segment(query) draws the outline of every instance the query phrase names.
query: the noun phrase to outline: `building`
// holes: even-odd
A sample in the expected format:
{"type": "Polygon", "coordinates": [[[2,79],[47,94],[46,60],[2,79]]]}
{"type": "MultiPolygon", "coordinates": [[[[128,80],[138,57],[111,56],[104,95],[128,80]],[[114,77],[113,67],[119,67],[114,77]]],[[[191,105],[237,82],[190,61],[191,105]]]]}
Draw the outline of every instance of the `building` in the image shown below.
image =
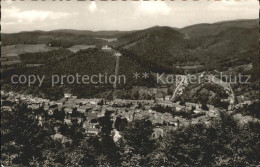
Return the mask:
{"type": "Polygon", "coordinates": [[[112,48],[106,45],[102,47],[102,50],[109,50],[107,51],[112,50],[112,48]]]}
{"type": "Polygon", "coordinates": [[[166,97],[165,95],[165,100],[170,100],[171,98],[171,96],[167,95],[166,97]]]}
{"type": "Polygon", "coordinates": [[[79,107],[78,109],[77,107],[77,112],[84,114],[87,110],[87,108],[85,107],[79,107]]]}
{"type": "Polygon", "coordinates": [[[97,105],[102,102],[103,99],[95,98],[93,99],[82,99],[80,100],[81,104],[85,105],[88,104],[97,105]]]}
{"type": "Polygon", "coordinates": [[[176,109],[177,112],[183,110],[181,109],[185,109],[185,106],[179,105],[178,106],[177,104],[176,109]]]}
{"type": "Polygon", "coordinates": [[[68,93],[64,93],[64,97],[67,98],[71,98],[72,94],[68,93]]]}
{"type": "Polygon", "coordinates": [[[66,137],[59,133],[57,133],[53,135],[50,137],[54,140],[56,140],[62,143],[62,144],[71,143],[72,143],[72,140],[66,137]]]}
{"type": "Polygon", "coordinates": [[[38,103],[30,103],[32,104],[28,104],[28,108],[30,108],[34,110],[35,109],[39,109],[40,108],[40,104],[38,103]]]}
{"type": "Polygon", "coordinates": [[[118,132],[115,128],[112,132],[112,134],[114,142],[120,141],[118,140],[122,137],[119,132],[119,130],[118,132]]]}
{"type": "Polygon", "coordinates": [[[87,135],[88,136],[94,136],[99,135],[97,134],[101,131],[99,129],[95,128],[87,128],[85,131],[85,132],[87,135]]]}
{"type": "Polygon", "coordinates": [[[196,108],[193,112],[196,114],[205,113],[205,111],[199,108],[196,108]]]}
{"type": "Polygon", "coordinates": [[[118,52],[113,55],[115,56],[122,56],[122,54],[118,52]]]}

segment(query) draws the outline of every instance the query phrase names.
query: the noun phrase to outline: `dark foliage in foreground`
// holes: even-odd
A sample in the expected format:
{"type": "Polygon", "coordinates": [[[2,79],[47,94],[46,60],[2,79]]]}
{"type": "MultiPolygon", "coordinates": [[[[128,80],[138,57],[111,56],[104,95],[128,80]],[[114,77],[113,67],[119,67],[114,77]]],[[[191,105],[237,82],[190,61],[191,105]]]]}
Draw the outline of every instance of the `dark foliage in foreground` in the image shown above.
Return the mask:
{"type": "Polygon", "coordinates": [[[260,123],[251,123],[242,127],[229,115],[223,114],[220,121],[215,123],[211,126],[207,127],[202,124],[193,125],[186,128],[181,128],[175,131],[172,131],[165,136],[162,141],[158,142],[157,150],[152,153],[153,160],[148,165],[163,166],[200,166],[204,165],[209,166],[228,166],[251,165],[255,165],[259,164],[260,150],[260,123]]]}
{"type": "MultiPolygon", "coordinates": [[[[260,163],[259,159],[260,155],[260,123],[251,123],[241,126],[232,116],[225,114],[221,115],[220,119],[207,126],[202,124],[192,125],[167,132],[164,137],[156,140],[152,139],[153,126],[149,120],[142,120],[131,122],[122,132],[122,139],[115,143],[109,133],[112,128],[109,115],[105,116],[101,122],[102,130],[99,136],[89,138],[78,141],[74,141],[70,144],[64,145],[57,141],[54,141],[50,136],[54,134],[53,127],[57,125],[57,121],[51,119],[42,126],[37,126],[38,123],[33,115],[34,111],[27,109],[25,105],[19,105],[11,112],[2,111],[2,159],[3,165],[14,166],[14,165],[29,166],[51,166],[55,165],[70,166],[96,166],[100,165],[123,166],[202,166],[227,166],[250,165],[256,165],[260,163]]],[[[75,131],[80,131],[80,127],[73,124],[75,131]]],[[[68,134],[68,137],[72,138],[74,137],[68,134]]]]}

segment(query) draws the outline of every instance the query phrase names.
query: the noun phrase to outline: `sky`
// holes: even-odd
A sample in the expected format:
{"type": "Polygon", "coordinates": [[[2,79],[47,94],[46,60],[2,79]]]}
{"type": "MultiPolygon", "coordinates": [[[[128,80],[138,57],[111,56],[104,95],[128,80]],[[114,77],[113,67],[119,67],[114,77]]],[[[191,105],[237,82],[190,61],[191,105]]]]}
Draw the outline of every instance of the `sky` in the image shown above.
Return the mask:
{"type": "Polygon", "coordinates": [[[184,1],[179,0],[171,1],[86,1],[78,1],[74,0],[68,1],[54,1],[50,0],[40,1],[34,1],[30,0],[18,1],[5,0],[1,2],[2,13],[1,24],[2,32],[9,33],[24,31],[42,30],[46,31],[58,29],[66,29],[89,30],[97,31],[102,30],[119,30],[123,31],[128,30],[135,30],[148,28],[156,25],[161,26],[167,26],[179,28],[195,24],[204,23],[212,23],[222,21],[241,19],[257,19],[259,14],[259,2],[256,0],[242,0],[238,1],[234,0],[221,0],[223,1],[205,0],[194,1],[190,0],[184,1]]]}

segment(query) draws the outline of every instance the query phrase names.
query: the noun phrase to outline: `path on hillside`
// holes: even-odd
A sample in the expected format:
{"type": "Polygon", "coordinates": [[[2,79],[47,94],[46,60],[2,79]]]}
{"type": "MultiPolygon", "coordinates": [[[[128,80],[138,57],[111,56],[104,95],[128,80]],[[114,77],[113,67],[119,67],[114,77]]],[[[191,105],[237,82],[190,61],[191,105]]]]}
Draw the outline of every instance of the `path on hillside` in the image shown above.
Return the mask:
{"type": "Polygon", "coordinates": [[[229,87],[231,92],[231,96],[234,98],[235,97],[234,94],[233,90],[230,84],[229,83],[229,87]]]}
{"type": "Polygon", "coordinates": [[[181,81],[174,91],[174,92],[170,100],[173,100],[174,99],[177,92],[182,85],[185,79],[185,77],[181,76],[179,76],[183,79],[181,81]]]}
{"type": "Polygon", "coordinates": [[[231,99],[230,100],[230,109],[233,109],[235,100],[235,97],[234,92],[230,84],[229,83],[230,95],[231,99]],[[232,100],[232,104],[231,102],[232,100]]]}
{"type": "Polygon", "coordinates": [[[116,61],[115,70],[116,82],[114,83],[114,87],[116,90],[117,78],[118,80],[117,75],[118,77],[119,64],[120,56],[116,56],[116,61]]]}

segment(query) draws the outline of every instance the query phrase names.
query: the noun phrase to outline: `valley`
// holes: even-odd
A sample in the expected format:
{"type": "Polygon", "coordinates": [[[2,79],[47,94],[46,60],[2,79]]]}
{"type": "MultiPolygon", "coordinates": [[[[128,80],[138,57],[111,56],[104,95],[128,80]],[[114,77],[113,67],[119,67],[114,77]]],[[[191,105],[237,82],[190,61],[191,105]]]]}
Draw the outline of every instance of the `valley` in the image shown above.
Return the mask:
{"type": "MultiPolygon", "coordinates": [[[[107,31],[101,31],[62,29],[47,31],[36,30],[13,33],[2,33],[1,54],[1,107],[2,119],[1,129],[3,164],[7,166],[140,166],[246,166],[259,163],[260,144],[259,140],[260,114],[259,88],[260,78],[259,37],[259,19],[251,20],[234,20],[205,24],[198,24],[180,28],[165,26],[155,26],[137,30],[119,31],[115,30],[107,31]]],[[[104,23],[114,26],[114,21],[107,22],[106,12],[94,6],[96,2],[90,1],[91,13],[104,16],[104,23]]],[[[90,17],[82,22],[89,23],[90,17]]]]}

